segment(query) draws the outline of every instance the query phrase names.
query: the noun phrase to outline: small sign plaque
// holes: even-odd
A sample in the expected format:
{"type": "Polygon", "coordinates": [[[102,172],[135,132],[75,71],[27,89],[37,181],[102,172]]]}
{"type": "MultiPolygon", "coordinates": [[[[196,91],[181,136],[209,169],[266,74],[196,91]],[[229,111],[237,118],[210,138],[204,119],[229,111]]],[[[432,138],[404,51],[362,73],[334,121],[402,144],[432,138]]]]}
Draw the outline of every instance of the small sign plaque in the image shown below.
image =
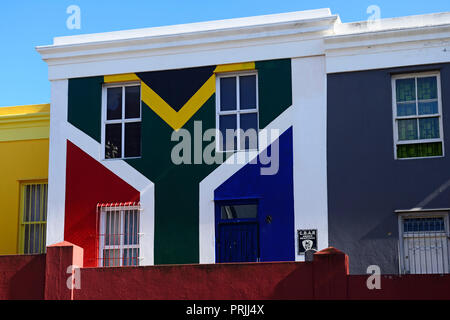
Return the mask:
{"type": "Polygon", "coordinates": [[[306,251],[311,250],[317,250],[317,229],[299,229],[301,230],[297,230],[298,234],[298,254],[304,254],[306,251]]]}

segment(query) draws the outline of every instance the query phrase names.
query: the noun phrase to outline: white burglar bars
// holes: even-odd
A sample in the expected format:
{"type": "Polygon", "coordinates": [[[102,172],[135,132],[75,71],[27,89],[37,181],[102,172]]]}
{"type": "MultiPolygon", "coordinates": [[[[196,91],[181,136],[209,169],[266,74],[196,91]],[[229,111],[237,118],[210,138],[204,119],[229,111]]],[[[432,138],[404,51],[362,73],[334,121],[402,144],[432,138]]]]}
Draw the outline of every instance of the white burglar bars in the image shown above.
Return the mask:
{"type": "Polygon", "coordinates": [[[409,216],[401,218],[401,230],[402,234],[400,246],[401,248],[401,273],[406,274],[438,274],[449,273],[450,258],[449,251],[448,217],[446,216],[420,217],[409,216]]]}
{"type": "Polygon", "coordinates": [[[140,215],[142,211],[139,203],[112,203],[108,204],[98,204],[97,206],[100,217],[99,244],[99,266],[108,267],[131,266],[138,266],[140,259],[140,246],[142,233],[140,233],[140,215]]]}

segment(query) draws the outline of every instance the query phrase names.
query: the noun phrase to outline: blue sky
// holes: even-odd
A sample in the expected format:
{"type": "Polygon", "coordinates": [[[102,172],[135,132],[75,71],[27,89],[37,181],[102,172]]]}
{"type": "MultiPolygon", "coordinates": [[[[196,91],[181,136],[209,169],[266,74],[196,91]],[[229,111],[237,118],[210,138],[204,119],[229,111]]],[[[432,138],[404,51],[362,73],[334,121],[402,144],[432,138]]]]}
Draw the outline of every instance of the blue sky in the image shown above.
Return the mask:
{"type": "Polygon", "coordinates": [[[0,106],[46,103],[50,101],[50,87],[47,77],[47,67],[35,50],[35,46],[51,44],[53,37],[89,33],[102,32],[194,22],[314,9],[323,8],[330,8],[332,13],[339,14],[343,22],[348,22],[366,20],[368,16],[366,10],[369,5],[380,6],[382,18],[450,11],[450,0],[444,0],[394,0],[347,0],[333,1],[317,0],[313,1],[293,0],[228,0],[224,1],[210,0],[166,0],[162,1],[146,0],[129,0],[125,1],[113,0],[15,0],[2,3],[0,14],[0,27],[2,46],[0,53],[0,65],[2,76],[0,80],[0,106]],[[81,10],[81,30],[68,30],[65,22],[69,16],[65,11],[69,5],[78,5],[81,10]]]}

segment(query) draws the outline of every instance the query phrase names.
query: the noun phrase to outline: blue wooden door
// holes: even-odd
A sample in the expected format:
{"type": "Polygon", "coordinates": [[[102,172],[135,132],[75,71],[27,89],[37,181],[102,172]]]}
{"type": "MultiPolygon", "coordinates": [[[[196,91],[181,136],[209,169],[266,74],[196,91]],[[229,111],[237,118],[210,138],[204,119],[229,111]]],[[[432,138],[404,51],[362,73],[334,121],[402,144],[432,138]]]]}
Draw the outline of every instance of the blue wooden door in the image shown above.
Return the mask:
{"type": "Polygon", "coordinates": [[[257,222],[236,222],[232,223],[219,223],[219,230],[218,244],[217,244],[219,256],[218,257],[218,262],[254,262],[258,261],[259,254],[258,227],[257,222]]]}

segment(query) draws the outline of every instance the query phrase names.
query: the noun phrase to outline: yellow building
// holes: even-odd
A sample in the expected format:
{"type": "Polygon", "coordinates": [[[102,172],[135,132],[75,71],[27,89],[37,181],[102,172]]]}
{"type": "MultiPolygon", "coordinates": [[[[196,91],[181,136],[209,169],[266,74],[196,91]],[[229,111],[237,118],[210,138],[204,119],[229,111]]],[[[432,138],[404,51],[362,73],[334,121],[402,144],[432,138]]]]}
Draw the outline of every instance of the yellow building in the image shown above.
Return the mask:
{"type": "Polygon", "coordinates": [[[45,251],[46,210],[49,144],[50,104],[7,107],[0,107],[0,241],[0,255],[24,253],[40,253],[45,251]]]}

